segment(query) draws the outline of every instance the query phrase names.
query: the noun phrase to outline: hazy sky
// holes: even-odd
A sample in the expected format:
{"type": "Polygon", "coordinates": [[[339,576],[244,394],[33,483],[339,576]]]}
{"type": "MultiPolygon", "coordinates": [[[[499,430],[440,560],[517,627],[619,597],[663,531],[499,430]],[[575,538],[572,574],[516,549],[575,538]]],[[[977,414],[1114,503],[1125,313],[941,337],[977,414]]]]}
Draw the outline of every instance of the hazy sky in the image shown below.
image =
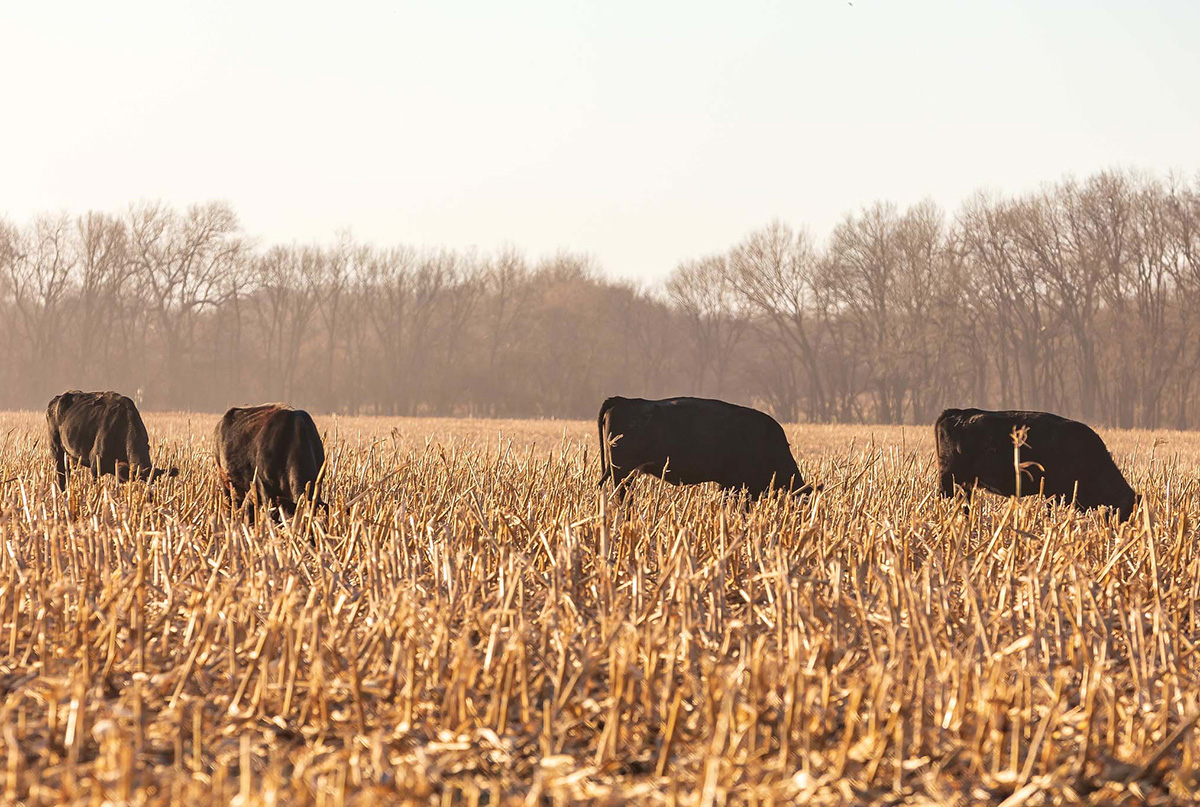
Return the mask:
{"type": "Polygon", "coordinates": [[[944,0],[791,0],[787,2],[685,2],[175,3],[6,3],[0,13],[0,214],[20,222],[39,211],[123,210],[132,200],[161,199],[180,205],[211,199],[229,199],[249,233],[268,241],[324,241],[344,227],[364,241],[493,249],[509,242],[536,256],[562,247],[590,253],[610,273],[658,279],[683,258],[724,249],[776,216],[824,235],[844,213],[881,198],[907,204],[927,196],[950,208],[980,186],[1015,193],[1064,176],[1124,165],[1161,173],[1200,170],[1200,3],[1195,0],[944,0]]]}

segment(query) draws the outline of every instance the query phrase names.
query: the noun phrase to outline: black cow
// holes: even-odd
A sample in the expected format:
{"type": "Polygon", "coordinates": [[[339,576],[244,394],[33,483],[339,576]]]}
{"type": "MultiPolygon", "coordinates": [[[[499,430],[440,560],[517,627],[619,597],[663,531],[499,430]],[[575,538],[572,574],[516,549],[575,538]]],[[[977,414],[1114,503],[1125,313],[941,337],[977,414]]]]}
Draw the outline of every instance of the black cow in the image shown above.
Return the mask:
{"type": "Polygon", "coordinates": [[[814,488],[805,484],[789,448],[788,440],[780,424],[764,412],[716,400],[687,397],[653,400],[612,397],[603,402],[598,417],[602,475],[600,485],[611,479],[621,498],[623,481],[636,471],[651,474],[677,486],[713,482],[727,490],[745,489],[755,499],[773,488],[801,495],[810,493],[814,488]]]}
{"type": "Polygon", "coordinates": [[[947,409],[934,424],[942,497],[953,497],[955,485],[965,490],[969,497],[976,486],[1004,496],[1016,495],[1013,430],[1026,426],[1025,445],[1021,447],[1019,459],[1022,466],[1021,496],[1043,494],[1072,502],[1081,510],[1104,506],[1114,508],[1122,521],[1129,518],[1139,497],[1121,474],[1101,438],[1088,425],[1050,413],[1031,411],[991,411],[975,409],[947,409]]]}
{"type": "Polygon", "coordinates": [[[294,516],[298,502],[307,493],[318,507],[327,509],[327,505],[317,495],[318,476],[325,461],[324,447],[319,433],[309,413],[281,404],[268,404],[260,406],[228,409],[215,429],[216,460],[222,483],[230,493],[235,507],[241,507],[252,487],[256,485],[260,504],[270,507],[277,507],[288,517],[294,516]]]}
{"type": "Polygon", "coordinates": [[[50,446],[56,466],[59,488],[65,490],[67,485],[67,458],[91,469],[97,478],[103,474],[113,474],[122,482],[134,478],[149,482],[163,475],[176,476],[179,470],[174,467],[167,469],[153,467],[150,457],[148,434],[139,412],[131,399],[115,392],[85,392],[74,390],[57,395],[49,402],[46,412],[50,446]]]}

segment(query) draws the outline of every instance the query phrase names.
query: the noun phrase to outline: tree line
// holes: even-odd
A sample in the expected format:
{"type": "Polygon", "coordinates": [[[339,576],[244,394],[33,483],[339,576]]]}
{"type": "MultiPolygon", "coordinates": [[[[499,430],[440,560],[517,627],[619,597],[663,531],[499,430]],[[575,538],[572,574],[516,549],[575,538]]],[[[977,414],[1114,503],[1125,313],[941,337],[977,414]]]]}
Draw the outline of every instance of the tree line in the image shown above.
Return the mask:
{"type": "Polygon", "coordinates": [[[721,253],[683,261],[660,284],[646,285],[605,275],[586,255],[563,253],[533,260],[514,247],[493,253],[361,244],[346,234],[326,244],[261,246],[248,237],[228,204],[137,205],[120,214],[43,215],[21,226],[0,221],[0,408],[37,408],[65,388],[122,390],[148,409],[217,411],[236,403],[284,400],[321,412],[427,415],[591,417],[606,395],[703,395],[757,405],[788,421],[930,423],[945,406],[1046,409],[1117,427],[1192,427],[1199,424],[1191,404],[1200,352],[1200,181],[1107,170],[1012,197],[979,192],[950,215],[928,201],[904,209],[882,201],[847,215],[822,242],[805,229],[773,221],[721,253]]]}

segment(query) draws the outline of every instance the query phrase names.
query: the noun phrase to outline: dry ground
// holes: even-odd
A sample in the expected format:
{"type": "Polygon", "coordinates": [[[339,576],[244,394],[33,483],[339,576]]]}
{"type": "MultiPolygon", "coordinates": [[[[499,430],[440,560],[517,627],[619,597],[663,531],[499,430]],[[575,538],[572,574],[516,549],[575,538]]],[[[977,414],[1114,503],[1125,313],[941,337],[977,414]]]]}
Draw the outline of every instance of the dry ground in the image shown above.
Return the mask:
{"type": "Polygon", "coordinates": [[[318,418],[326,434],[332,519],[250,524],[221,504],[212,470],[209,414],[147,416],[156,462],[180,465],[183,473],[152,488],[74,476],[66,498],[55,490],[39,413],[0,413],[0,802],[237,803],[241,804],[576,803],[1168,804],[1191,801],[1198,785],[1198,639],[1200,435],[1172,433],[1106,433],[1113,452],[1149,505],[1131,524],[1117,526],[1105,515],[981,495],[969,514],[936,498],[930,428],[792,427],[788,431],[803,472],[827,488],[811,503],[770,500],[746,512],[705,488],[679,490],[645,479],[622,510],[600,506],[594,423],[318,418]]]}

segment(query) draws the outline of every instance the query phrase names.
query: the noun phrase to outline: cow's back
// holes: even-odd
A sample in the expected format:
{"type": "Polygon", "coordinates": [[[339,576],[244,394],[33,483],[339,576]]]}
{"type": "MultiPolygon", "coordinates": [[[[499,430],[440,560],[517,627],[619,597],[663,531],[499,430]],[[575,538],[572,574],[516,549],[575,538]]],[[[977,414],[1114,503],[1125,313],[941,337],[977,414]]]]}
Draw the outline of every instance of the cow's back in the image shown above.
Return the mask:
{"type": "Polygon", "coordinates": [[[269,404],[261,406],[229,409],[219,422],[215,431],[217,465],[225,484],[230,485],[244,494],[256,479],[270,498],[294,502],[310,484],[314,486],[325,457],[319,433],[308,412],[279,404],[269,404]]]}
{"type": "Polygon", "coordinates": [[[73,390],[54,397],[47,407],[47,421],[52,443],[57,442],[68,455],[85,462],[100,462],[106,465],[123,463],[148,470],[151,468],[148,433],[136,405],[129,397],[113,392],[84,392],[73,390]]]}
{"type": "Polygon", "coordinates": [[[951,474],[957,484],[978,484],[991,492],[1012,496],[1017,492],[1017,460],[1021,463],[1021,494],[1042,493],[1075,501],[1084,508],[1106,505],[1117,507],[1125,518],[1133,504],[1134,494],[1099,435],[1086,424],[1051,413],[1020,410],[993,411],[970,409],[944,411],[935,425],[939,470],[943,475],[951,474]],[[1023,442],[1018,453],[1014,444],[1014,433],[1024,429],[1023,442]]]}
{"type": "Polygon", "coordinates": [[[799,473],[783,430],[777,421],[760,411],[717,400],[682,397],[659,400],[633,399],[609,399],[602,410],[602,432],[617,438],[609,450],[613,466],[626,471],[639,467],[676,484],[716,483],[729,488],[746,487],[759,492],[770,486],[772,477],[783,487],[799,473]]]}
{"type": "Polygon", "coordinates": [[[1022,462],[1034,461],[1044,467],[1045,489],[1049,494],[1078,499],[1080,506],[1093,507],[1105,504],[1120,508],[1123,513],[1132,508],[1134,492],[1120,471],[1101,437],[1089,426],[1080,422],[1061,418],[1056,421],[1044,419],[1031,426],[1026,439],[1028,445],[1021,448],[1022,462]]]}
{"type": "Polygon", "coordinates": [[[219,469],[232,480],[239,481],[248,475],[252,478],[257,471],[260,475],[270,470],[271,447],[280,443],[279,438],[291,408],[276,404],[268,404],[259,406],[230,408],[222,417],[215,430],[216,456],[219,469]]]}
{"type": "Polygon", "coordinates": [[[654,412],[662,425],[661,434],[671,437],[665,453],[679,463],[681,470],[687,465],[703,466],[716,460],[720,467],[705,470],[702,476],[715,471],[717,483],[763,485],[768,484],[772,473],[795,472],[795,466],[784,431],[778,422],[763,412],[725,402],[683,398],[664,401],[654,412]]]}
{"type": "Polygon", "coordinates": [[[292,410],[289,422],[291,433],[287,443],[288,454],[286,463],[289,483],[294,497],[302,494],[306,486],[312,485],[314,492],[317,479],[325,460],[323,445],[319,431],[309,413],[303,410],[292,410]]]}

